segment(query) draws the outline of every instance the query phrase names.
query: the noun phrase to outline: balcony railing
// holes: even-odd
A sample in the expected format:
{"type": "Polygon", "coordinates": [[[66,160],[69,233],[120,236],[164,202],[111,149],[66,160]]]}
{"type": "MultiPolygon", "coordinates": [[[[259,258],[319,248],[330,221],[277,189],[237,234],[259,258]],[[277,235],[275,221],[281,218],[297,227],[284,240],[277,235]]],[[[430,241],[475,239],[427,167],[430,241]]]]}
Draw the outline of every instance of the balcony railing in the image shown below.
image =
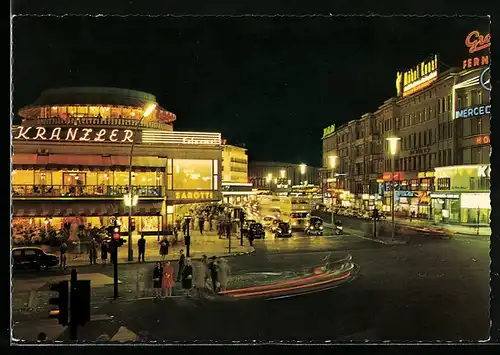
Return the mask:
{"type": "MultiPolygon", "coordinates": [[[[102,197],[120,198],[129,193],[127,185],[90,185],[74,186],[52,185],[12,185],[12,192],[13,198],[20,197],[31,197],[48,198],[52,197],[56,198],[73,197],[102,197]]],[[[162,186],[132,186],[132,195],[136,195],[144,197],[162,197],[162,186]]]]}

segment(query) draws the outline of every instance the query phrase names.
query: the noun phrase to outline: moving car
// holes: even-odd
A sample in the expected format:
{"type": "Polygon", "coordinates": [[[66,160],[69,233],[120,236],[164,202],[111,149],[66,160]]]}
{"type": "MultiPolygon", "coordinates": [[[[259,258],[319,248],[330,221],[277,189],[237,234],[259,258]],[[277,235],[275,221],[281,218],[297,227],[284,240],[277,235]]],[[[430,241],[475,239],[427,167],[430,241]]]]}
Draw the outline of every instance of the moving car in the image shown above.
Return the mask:
{"type": "Polygon", "coordinates": [[[250,224],[248,229],[249,233],[249,235],[252,234],[255,240],[256,239],[264,239],[265,237],[265,232],[264,227],[259,223],[255,222],[250,224]]]}
{"type": "Polygon", "coordinates": [[[315,216],[310,217],[310,218],[308,226],[305,229],[305,234],[308,235],[323,235],[323,231],[324,227],[323,226],[323,222],[322,218],[315,216]]]}
{"type": "Polygon", "coordinates": [[[59,257],[54,254],[47,253],[39,247],[14,247],[12,250],[12,264],[14,269],[25,269],[44,270],[50,267],[59,266],[59,257]]]}
{"type": "Polygon", "coordinates": [[[292,231],[289,223],[285,222],[279,222],[275,231],[274,232],[276,238],[279,238],[284,237],[288,238],[292,237],[292,231]]]}
{"type": "Polygon", "coordinates": [[[262,224],[264,228],[270,228],[272,227],[275,220],[275,218],[271,216],[266,216],[262,219],[261,224],[262,224]]]}
{"type": "Polygon", "coordinates": [[[241,228],[242,230],[243,235],[247,235],[249,231],[249,227],[252,223],[256,223],[256,221],[251,219],[246,219],[248,220],[244,220],[244,221],[241,228]]]}

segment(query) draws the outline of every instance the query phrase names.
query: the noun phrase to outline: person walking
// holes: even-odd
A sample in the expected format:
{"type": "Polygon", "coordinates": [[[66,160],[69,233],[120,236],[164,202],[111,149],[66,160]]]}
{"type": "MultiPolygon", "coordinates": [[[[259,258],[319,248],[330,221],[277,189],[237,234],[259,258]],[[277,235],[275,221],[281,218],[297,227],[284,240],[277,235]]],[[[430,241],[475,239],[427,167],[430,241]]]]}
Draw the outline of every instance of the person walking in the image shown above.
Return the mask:
{"type": "Polygon", "coordinates": [[[180,252],[180,257],[178,263],[177,279],[177,283],[181,281],[182,270],[183,271],[185,264],[185,257],[183,251],[183,249],[181,249],[180,252]]]}
{"type": "Polygon", "coordinates": [[[146,241],[144,237],[145,236],[141,234],[141,236],[139,240],[138,241],[138,262],[140,263],[142,259],[143,264],[145,261],[145,255],[146,241]]]}
{"type": "Polygon", "coordinates": [[[218,281],[220,286],[219,287],[219,291],[225,291],[227,288],[228,280],[230,273],[231,270],[227,259],[223,258],[220,258],[218,264],[218,281]]]}
{"type": "Polygon", "coordinates": [[[163,262],[166,258],[168,254],[169,242],[166,235],[165,237],[165,234],[160,242],[160,255],[163,262]]]}
{"type": "Polygon", "coordinates": [[[109,247],[107,241],[103,240],[101,244],[101,260],[103,265],[105,265],[107,263],[108,251],[109,247]]]}
{"type": "Polygon", "coordinates": [[[204,226],[205,222],[205,218],[204,218],[203,214],[201,214],[198,219],[199,228],[201,236],[202,235],[203,235],[204,226]]]}
{"type": "Polygon", "coordinates": [[[90,265],[96,264],[97,262],[97,243],[94,237],[92,239],[89,246],[89,257],[90,265]]]}
{"type": "Polygon", "coordinates": [[[162,281],[163,285],[164,297],[171,297],[172,295],[172,289],[175,284],[174,277],[174,271],[170,261],[167,260],[163,265],[163,276],[162,281]]]}
{"type": "Polygon", "coordinates": [[[210,273],[212,284],[212,288],[214,293],[217,293],[218,291],[218,275],[217,264],[217,260],[216,256],[213,256],[208,266],[210,273]]]}
{"type": "Polygon", "coordinates": [[[192,288],[193,282],[193,269],[190,257],[186,260],[186,264],[182,272],[182,286],[185,291],[186,289],[186,294],[189,295],[192,288]]]}
{"type": "Polygon", "coordinates": [[[67,257],[68,247],[65,241],[64,240],[60,247],[60,268],[62,269],[66,269],[67,257]]]}
{"type": "Polygon", "coordinates": [[[157,262],[154,269],[153,270],[153,287],[155,291],[155,297],[158,298],[161,296],[161,292],[162,282],[163,272],[162,267],[160,262],[157,262]]]}

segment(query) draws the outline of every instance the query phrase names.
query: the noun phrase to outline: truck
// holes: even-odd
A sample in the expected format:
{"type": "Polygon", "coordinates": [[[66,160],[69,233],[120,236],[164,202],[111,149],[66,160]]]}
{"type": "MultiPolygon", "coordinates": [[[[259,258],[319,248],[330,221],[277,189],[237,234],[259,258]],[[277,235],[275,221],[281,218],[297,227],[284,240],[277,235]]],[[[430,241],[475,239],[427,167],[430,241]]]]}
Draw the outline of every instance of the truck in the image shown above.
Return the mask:
{"type": "Polygon", "coordinates": [[[308,226],[310,216],[311,212],[311,203],[309,199],[305,197],[291,197],[291,204],[290,225],[293,230],[305,230],[308,226]]]}

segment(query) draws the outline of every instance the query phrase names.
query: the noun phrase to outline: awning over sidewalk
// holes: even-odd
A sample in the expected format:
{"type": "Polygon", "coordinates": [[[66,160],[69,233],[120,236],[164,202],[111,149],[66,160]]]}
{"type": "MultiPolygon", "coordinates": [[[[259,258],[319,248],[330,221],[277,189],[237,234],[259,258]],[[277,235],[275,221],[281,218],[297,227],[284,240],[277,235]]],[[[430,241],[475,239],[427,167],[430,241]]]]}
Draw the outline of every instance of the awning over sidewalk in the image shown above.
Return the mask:
{"type": "MultiPolygon", "coordinates": [[[[125,206],[122,201],[106,202],[88,201],[71,201],[65,202],[61,201],[47,202],[43,202],[31,200],[29,201],[13,201],[13,217],[58,217],[81,216],[111,216],[113,215],[124,216],[128,215],[128,207],[125,206]]],[[[135,216],[154,216],[161,215],[162,201],[140,201],[137,207],[133,207],[132,214],[135,216]]]]}
{"type": "MultiPolygon", "coordinates": [[[[111,170],[128,171],[130,164],[130,156],[109,156],[81,154],[56,154],[42,155],[34,154],[20,153],[12,155],[12,162],[14,169],[32,169],[36,167],[38,169],[55,170],[64,169],[73,170],[77,169],[86,170],[95,170],[102,171],[111,170]]],[[[166,163],[166,158],[152,157],[133,157],[132,163],[134,171],[165,171],[166,163]]]]}

